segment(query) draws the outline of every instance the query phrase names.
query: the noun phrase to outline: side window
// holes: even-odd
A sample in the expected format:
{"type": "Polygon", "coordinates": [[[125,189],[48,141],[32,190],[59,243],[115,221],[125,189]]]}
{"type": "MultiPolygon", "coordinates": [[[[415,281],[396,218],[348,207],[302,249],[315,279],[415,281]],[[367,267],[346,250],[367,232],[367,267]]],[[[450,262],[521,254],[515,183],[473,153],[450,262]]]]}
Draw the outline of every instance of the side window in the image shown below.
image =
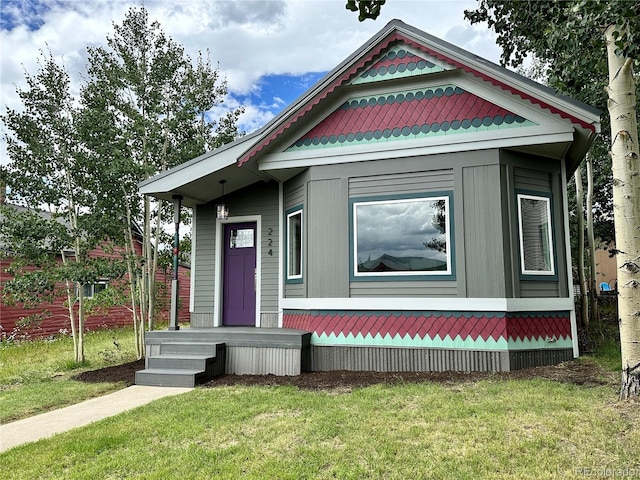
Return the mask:
{"type": "Polygon", "coordinates": [[[521,265],[521,273],[525,275],[555,275],[551,213],[551,199],[547,197],[524,194],[517,194],[518,210],[519,234],[521,265]]]}
{"type": "Polygon", "coordinates": [[[92,284],[84,284],[82,287],[82,293],[85,298],[93,298],[97,294],[102,291],[106,289],[109,283],[108,280],[101,280],[96,283],[92,284]]]}
{"type": "Polygon", "coordinates": [[[302,209],[296,209],[287,214],[287,234],[286,275],[287,280],[302,281],[302,222],[303,220],[302,209]]]}

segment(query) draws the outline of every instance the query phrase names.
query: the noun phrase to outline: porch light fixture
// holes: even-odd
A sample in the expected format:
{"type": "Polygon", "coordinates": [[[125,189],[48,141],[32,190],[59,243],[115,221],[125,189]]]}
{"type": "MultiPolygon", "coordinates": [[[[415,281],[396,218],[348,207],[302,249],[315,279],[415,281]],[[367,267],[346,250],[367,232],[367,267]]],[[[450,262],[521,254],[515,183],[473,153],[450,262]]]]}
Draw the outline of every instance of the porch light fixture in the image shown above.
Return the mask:
{"type": "Polygon", "coordinates": [[[226,220],[229,215],[229,211],[228,207],[224,204],[224,184],[227,182],[224,179],[219,181],[221,185],[222,190],[221,203],[216,205],[217,219],[222,220],[226,220]]]}

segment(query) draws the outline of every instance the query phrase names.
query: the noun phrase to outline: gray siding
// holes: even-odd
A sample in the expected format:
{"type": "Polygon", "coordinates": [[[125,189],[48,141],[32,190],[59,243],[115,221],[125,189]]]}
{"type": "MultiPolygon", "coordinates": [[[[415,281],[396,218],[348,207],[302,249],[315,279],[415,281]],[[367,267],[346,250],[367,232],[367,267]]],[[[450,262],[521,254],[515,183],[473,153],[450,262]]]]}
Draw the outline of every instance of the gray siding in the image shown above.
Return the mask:
{"type": "MultiPolygon", "coordinates": [[[[301,282],[293,283],[286,283],[284,279],[284,297],[291,298],[301,298],[306,296],[306,284],[308,276],[307,252],[308,222],[308,213],[306,209],[307,204],[306,197],[306,189],[308,178],[308,172],[304,172],[290,180],[284,186],[284,206],[285,212],[293,208],[302,207],[303,211],[303,219],[302,228],[303,240],[302,238],[303,250],[302,267],[303,277],[301,282]]],[[[285,218],[285,225],[283,229],[283,235],[287,235],[285,218]]],[[[283,251],[283,262],[286,262],[286,257],[287,253],[283,251]]],[[[286,278],[286,270],[284,275],[286,278]]]]}
{"type": "MultiPolygon", "coordinates": [[[[198,205],[195,210],[194,221],[196,225],[195,236],[196,249],[194,263],[195,268],[191,270],[194,277],[193,287],[194,305],[194,314],[213,314],[214,308],[215,257],[215,243],[216,213],[214,203],[205,205],[198,205]]],[[[194,319],[197,324],[207,325],[207,319],[213,325],[213,316],[196,315],[194,319]]]]}
{"type": "Polygon", "coordinates": [[[246,347],[238,346],[236,347],[227,347],[225,373],[239,375],[266,375],[287,376],[300,375],[305,369],[301,349],[257,347],[250,346],[246,347]]]}
{"type": "Polygon", "coordinates": [[[301,184],[295,184],[290,188],[285,190],[284,196],[285,210],[304,205],[305,201],[305,190],[306,182],[301,184]]]}
{"type": "Polygon", "coordinates": [[[308,227],[307,244],[307,259],[308,271],[313,274],[307,277],[308,291],[308,297],[331,297],[336,298],[347,297],[349,293],[349,252],[347,247],[349,240],[349,220],[348,211],[345,207],[348,203],[346,179],[329,179],[309,182],[308,187],[309,200],[306,217],[306,223],[308,227]]]}
{"type": "Polygon", "coordinates": [[[406,158],[313,167],[285,184],[285,209],[300,205],[304,208],[305,228],[304,283],[285,285],[285,296],[290,297],[465,297],[478,298],[559,297],[567,294],[566,267],[560,162],[509,151],[488,150],[488,151],[406,158]],[[393,281],[349,279],[351,230],[347,200],[402,194],[421,194],[430,192],[453,192],[453,208],[455,279],[441,279],[393,281]],[[557,278],[528,279],[520,275],[520,262],[516,194],[518,190],[553,194],[554,248],[557,278]],[[350,280],[346,291],[345,279],[350,280]]]}
{"type": "Polygon", "coordinates": [[[551,193],[551,176],[549,171],[539,171],[522,168],[514,168],[514,180],[515,188],[519,190],[526,190],[551,193]]]}
{"type": "Polygon", "coordinates": [[[505,246],[503,242],[503,212],[498,208],[501,204],[500,165],[489,165],[463,168],[463,210],[465,257],[467,297],[483,297],[504,298],[506,293],[505,274],[505,246]]]}
{"type": "MultiPolygon", "coordinates": [[[[279,192],[277,183],[264,183],[260,182],[225,197],[231,217],[261,215],[262,236],[260,242],[262,259],[261,272],[261,300],[260,311],[268,314],[278,311],[279,225],[279,192]]],[[[194,308],[192,319],[197,326],[213,326],[213,314],[215,307],[214,289],[215,277],[216,212],[214,202],[196,207],[195,216],[196,228],[195,232],[196,240],[194,287],[194,308]]]]}
{"type": "Polygon", "coordinates": [[[349,198],[406,193],[416,193],[449,191],[453,190],[453,169],[440,170],[377,175],[349,178],[349,198]]]}
{"type": "Polygon", "coordinates": [[[347,370],[352,371],[411,372],[429,371],[494,372],[509,371],[546,365],[553,365],[573,359],[573,351],[569,349],[556,349],[513,351],[486,351],[416,348],[371,347],[323,346],[313,346],[311,350],[311,371],[347,370]]]}
{"type": "Polygon", "coordinates": [[[311,370],[316,371],[347,370],[352,371],[409,372],[430,371],[509,371],[509,353],[505,351],[485,351],[413,348],[324,346],[314,346],[311,353],[311,370]]]}

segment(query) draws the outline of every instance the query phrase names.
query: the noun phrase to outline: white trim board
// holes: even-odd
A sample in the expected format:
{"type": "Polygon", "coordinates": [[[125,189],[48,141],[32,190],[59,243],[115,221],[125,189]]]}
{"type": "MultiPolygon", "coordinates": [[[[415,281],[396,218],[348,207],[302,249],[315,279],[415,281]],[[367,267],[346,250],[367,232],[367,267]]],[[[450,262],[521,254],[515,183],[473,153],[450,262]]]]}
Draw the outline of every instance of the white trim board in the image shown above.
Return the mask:
{"type": "Polygon", "coordinates": [[[280,309],[285,310],[358,310],[369,311],[374,310],[391,311],[477,311],[481,312],[494,311],[498,312],[543,311],[572,311],[574,306],[571,298],[464,298],[362,298],[280,298],[280,309]]]}

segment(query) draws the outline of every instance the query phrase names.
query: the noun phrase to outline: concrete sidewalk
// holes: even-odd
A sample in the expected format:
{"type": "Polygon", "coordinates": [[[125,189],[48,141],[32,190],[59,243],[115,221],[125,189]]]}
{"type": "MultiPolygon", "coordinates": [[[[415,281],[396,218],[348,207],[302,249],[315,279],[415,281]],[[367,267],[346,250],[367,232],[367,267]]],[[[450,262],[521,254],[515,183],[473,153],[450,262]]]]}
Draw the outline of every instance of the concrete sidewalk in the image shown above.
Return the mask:
{"type": "Polygon", "coordinates": [[[70,406],[4,425],[0,425],[0,452],[25,443],[31,442],[79,427],[145,404],[157,399],[187,392],[193,388],[169,387],[159,387],[135,385],[124,389],[70,406]]]}

